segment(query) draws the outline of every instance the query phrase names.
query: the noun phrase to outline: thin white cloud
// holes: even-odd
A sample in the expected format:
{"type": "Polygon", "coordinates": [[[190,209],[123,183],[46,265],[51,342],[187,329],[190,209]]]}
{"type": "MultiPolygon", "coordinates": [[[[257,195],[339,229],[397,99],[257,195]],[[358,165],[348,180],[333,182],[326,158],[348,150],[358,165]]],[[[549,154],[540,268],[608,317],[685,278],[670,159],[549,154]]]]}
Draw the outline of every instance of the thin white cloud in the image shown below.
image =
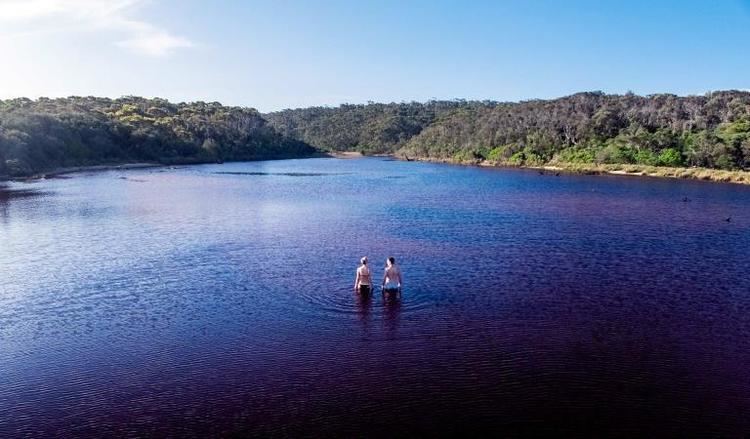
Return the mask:
{"type": "Polygon", "coordinates": [[[173,34],[146,21],[130,17],[146,0],[0,0],[0,36],[22,37],[32,35],[66,32],[90,31],[113,34],[113,44],[140,54],[151,56],[165,56],[177,49],[194,47],[194,43],[185,37],[173,34]],[[23,26],[14,30],[13,25],[23,26]]]}
{"type": "Polygon", "coordinates": [[[163,56],[168,54],[172,51],[179,48],[189,48],[195,46],[192,42],[182,37],[172,35],[166,32],[153,30],[147,33],[141,34],[129,39],[118,42],[117,45],[131,50],[137,52],[153,56],[163,56]]]}

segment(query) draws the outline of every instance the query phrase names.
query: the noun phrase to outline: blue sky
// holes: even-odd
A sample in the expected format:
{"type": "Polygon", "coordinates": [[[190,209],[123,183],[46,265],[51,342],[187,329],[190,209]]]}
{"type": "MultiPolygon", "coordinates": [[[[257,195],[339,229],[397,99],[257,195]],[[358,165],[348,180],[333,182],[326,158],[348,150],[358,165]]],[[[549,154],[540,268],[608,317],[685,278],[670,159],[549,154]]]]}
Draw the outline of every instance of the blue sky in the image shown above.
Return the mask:
{"type": "Polygon", "coordinates": [[[750,0],[682,1],[407,1],[354,1],[62,0],[0,0],[0,97],[92,95],[116,97],[124,95],[160,96],[175,101],[205,100],[254,107],[262,111],[314,105],[464,98],[510,101],[558,97],[580,91],[695,94],[721,89],[750,89],[750,0]]]}

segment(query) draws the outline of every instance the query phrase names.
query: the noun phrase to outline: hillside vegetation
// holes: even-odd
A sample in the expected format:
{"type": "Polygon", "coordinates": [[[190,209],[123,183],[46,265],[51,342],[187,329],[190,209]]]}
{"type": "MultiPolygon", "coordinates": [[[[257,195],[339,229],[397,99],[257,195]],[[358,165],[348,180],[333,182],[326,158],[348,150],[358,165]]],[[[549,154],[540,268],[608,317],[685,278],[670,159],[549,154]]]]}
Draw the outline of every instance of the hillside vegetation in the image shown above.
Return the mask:
{"type": "Polygon", "coordinates": [[[425,103],[393,103],[389,104],[373,103],[359,105],[347,104],[336,107],[314,107],[269,113],[265,115],[270,124],[287,136],[301,140],[322,150],[339,151],[358,151],[366,154],[377,153],[392,153],[405,146],[409,140],[418,135],[426,128],[442,118],[446,118],[460,110],[484,108],[494,106],[492,102],[458,101],[432,101],[425,103]]]}
{"type": "Polygon", "coordinates": [[[609,95],[599,92],[581,93],[553,100],[536,100],[513,103],[465,100],[313,107],[262,114],[250,108],[224,106],[218,103],[171,103],[165,100],[128,97],[117,99],[85,97],[0,100],[0,176],[27,176],[62,167],[143,161],[165,163],[192,163],[310,156],[315,151],[358,151],[366,154],[387,153],[418,159],[519,166],[570,165],[601,167],[612,165],[632,165],[675,168],[697,167],[736,171],[750,168],[750,91],[721,91],[700,96],[650,95],[609,95]]]}
{"type": "Polygon", "coordinates": [[[533,166],[554,163],[627,164],[676,167],[689,166],[723,169],[745,169],[750,167],[750,92],[722,91],[700,96],[681,97],[664,94],[643,97],[631,94],[610,96],[600,92],[581,93],[555,100],[537,100],[514,103],[459,101],[398,104],[344,105],[337,108],[311,108],[282,111],[266,115],[271,124],[284,134],[324,149],[395,153],[407,157],[466,162],[486,161],[506,165],[533,166]]]}
{"type": "Polygon", "coordinates": [[[73,97],[62,99],[17,99],[0,101],[0,175],[13,176],[27,176],[63,167],[121,163],[139,161],[167,163],[192,163],[235,160],[247,160],[304,156],[316,152],[313,148],[297,140],[281,135],[254,109],[223,106],[217,103],[198,102],[174,104],[162,99],[149,99],[134,97],[115,99],[88,97],[73,97]]]}

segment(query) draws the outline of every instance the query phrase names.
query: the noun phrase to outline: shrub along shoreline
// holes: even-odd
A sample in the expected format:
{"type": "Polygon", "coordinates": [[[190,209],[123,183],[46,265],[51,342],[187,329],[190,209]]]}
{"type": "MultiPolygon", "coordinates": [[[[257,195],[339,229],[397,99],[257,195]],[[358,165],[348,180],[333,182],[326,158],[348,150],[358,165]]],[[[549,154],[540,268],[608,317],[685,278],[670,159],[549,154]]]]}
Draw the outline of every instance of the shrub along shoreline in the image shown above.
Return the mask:
{"type": "Polygon", "coordinates": [[[548,173],[564,173],[586,175],[610,175],[699,180],[704,181],[750,185],[750,171],[736,170],[728,170],[694,167],[673,167],[630,164],[612,164],[574,163],[555,161],[544,164],[526,165],[510,162],[483,160],[458,160],[451,158],[435,158],[398,156],[398,158],[419,161],[471,166],[529,169],[538,170],[548,173]]]}

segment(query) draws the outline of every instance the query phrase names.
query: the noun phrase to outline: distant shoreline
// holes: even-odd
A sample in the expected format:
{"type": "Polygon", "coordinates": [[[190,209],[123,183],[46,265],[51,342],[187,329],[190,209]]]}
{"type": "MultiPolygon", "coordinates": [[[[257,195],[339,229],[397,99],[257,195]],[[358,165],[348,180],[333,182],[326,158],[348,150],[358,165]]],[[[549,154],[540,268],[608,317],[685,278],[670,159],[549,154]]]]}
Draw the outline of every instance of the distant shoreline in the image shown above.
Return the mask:
{"type": "MultiPolygon", "coordinates": [[[[107,171],[116,170],[126,170],[180,166],[197,165],[217,163],[213,161],[188,161],[184,162],[167,163],[149,162],[139,162],[111,164],[87,165],[57,168],[46,172],[39,172],[34,174],[23,176],[14,176],[0,175],[0,182],[15,181],[23,182],[55,177],[63,175],[87,172],[107,171]]],[[[240,162],[246,162],[272,160],[283,160],[334,157],[331,154],[322,152],[298,157],[273,157],[254,160],[244,160],[228,161],[225,163],[240,162]]]]}
{"type": "Polygon", "coordinates": [[[431,158],[398,156],[399,159],[470,166],[505,168],[530,169],[548,173],[562,173],[584,175],[608,175],[631,176],[677,179],[682,179],[750,185],[750,171],[734,171],[695,167],[687,168],[654,166],[630,164],[592,164],[562,163],[556,162],[538,166],[522,166],[483,160],[465,161],[431,158]]]}
{"type": "MultiPolygon", "coordinates": [[[[629,164],[589,164],[567,163],[550,163],[538,166],[521,166],[484,160],[462,161],[457,160],[419,157],[408,157],[399,155],[387,154],[365,155],[359,152],[345,151],[321,151],[320,153],[299,157],[271,158],[258,160],[281,160],[315,158],[353,159],[367,157],[391,157],[406,161],[414,161],[451,164],[455,165],[500,168],[509,168],[537,170],[543,173],[557,174],[562,173],[584,175],[601,175],[634,176],[676,179],[681,179],[750,185],[750,171],[733,171],[703,168],[685,168],[663,167],[629,164]]],[[[57,168],[50,171],[22,177],[13,177],[0,175],[0,182],[9,181],[30,181],[77,173],[119,170],[128,170],[190,165],[209,164],[213,162],[184,163],[180,164],[142,162],[131,163],[92,165],[57,168]]]]}
{"type": "Polygon", "coordinates": [[[344,159],[348,159],[366,157],[396,157],[396,155],[388,153],[372,154],[364,154],[360,152],[356,151],[331,151],[324,154],[326,156],[336,158],[344,159]]]}
{"type": "Polygon", "coordinates": [[[351,151],[332,151],[327,153],[328,156],[335,158],[343,159],[347,159],[358,158],[363,157],[363,154],[359,152],[351,151]]]}
{"type": "MultiPolygon", "coordinates": [[[[175,163],[141,162],[110,164],[86,165],[56,168],[47,172],[39,172],[34,174],[23,176],[16,176],[0,175],[0,182],[6,182],[11,181],[24,182],[56,177],[69,174],[88,172],[108,171],[115,170],[127,170],[192,165],[211,164],[217,162],[205,161],[199,161],[195,162],[175,163]]],[[[364,155],[358,152],[321,151],[313,154],[296,157],[287,157],[265,158],[254,160],[248,160],[228,161],[225,163],[240,162],[264,161],[267,160],[287,160],[317,158],[328,158],[349,159],[365,157],[364,155]]]]}
{"type": "Polygon", "coordinates": [[[169,166],[164,164],[143,162],[135,163],[111,164],[63,167],[51,170],[47,172],[42,172],[26,176],[10,177],[12,176],[0,176],[0,181],[29,181],[55,177],[63,175],[77,173],[116,170],[124,170],[150,168],[169,166]]]}

